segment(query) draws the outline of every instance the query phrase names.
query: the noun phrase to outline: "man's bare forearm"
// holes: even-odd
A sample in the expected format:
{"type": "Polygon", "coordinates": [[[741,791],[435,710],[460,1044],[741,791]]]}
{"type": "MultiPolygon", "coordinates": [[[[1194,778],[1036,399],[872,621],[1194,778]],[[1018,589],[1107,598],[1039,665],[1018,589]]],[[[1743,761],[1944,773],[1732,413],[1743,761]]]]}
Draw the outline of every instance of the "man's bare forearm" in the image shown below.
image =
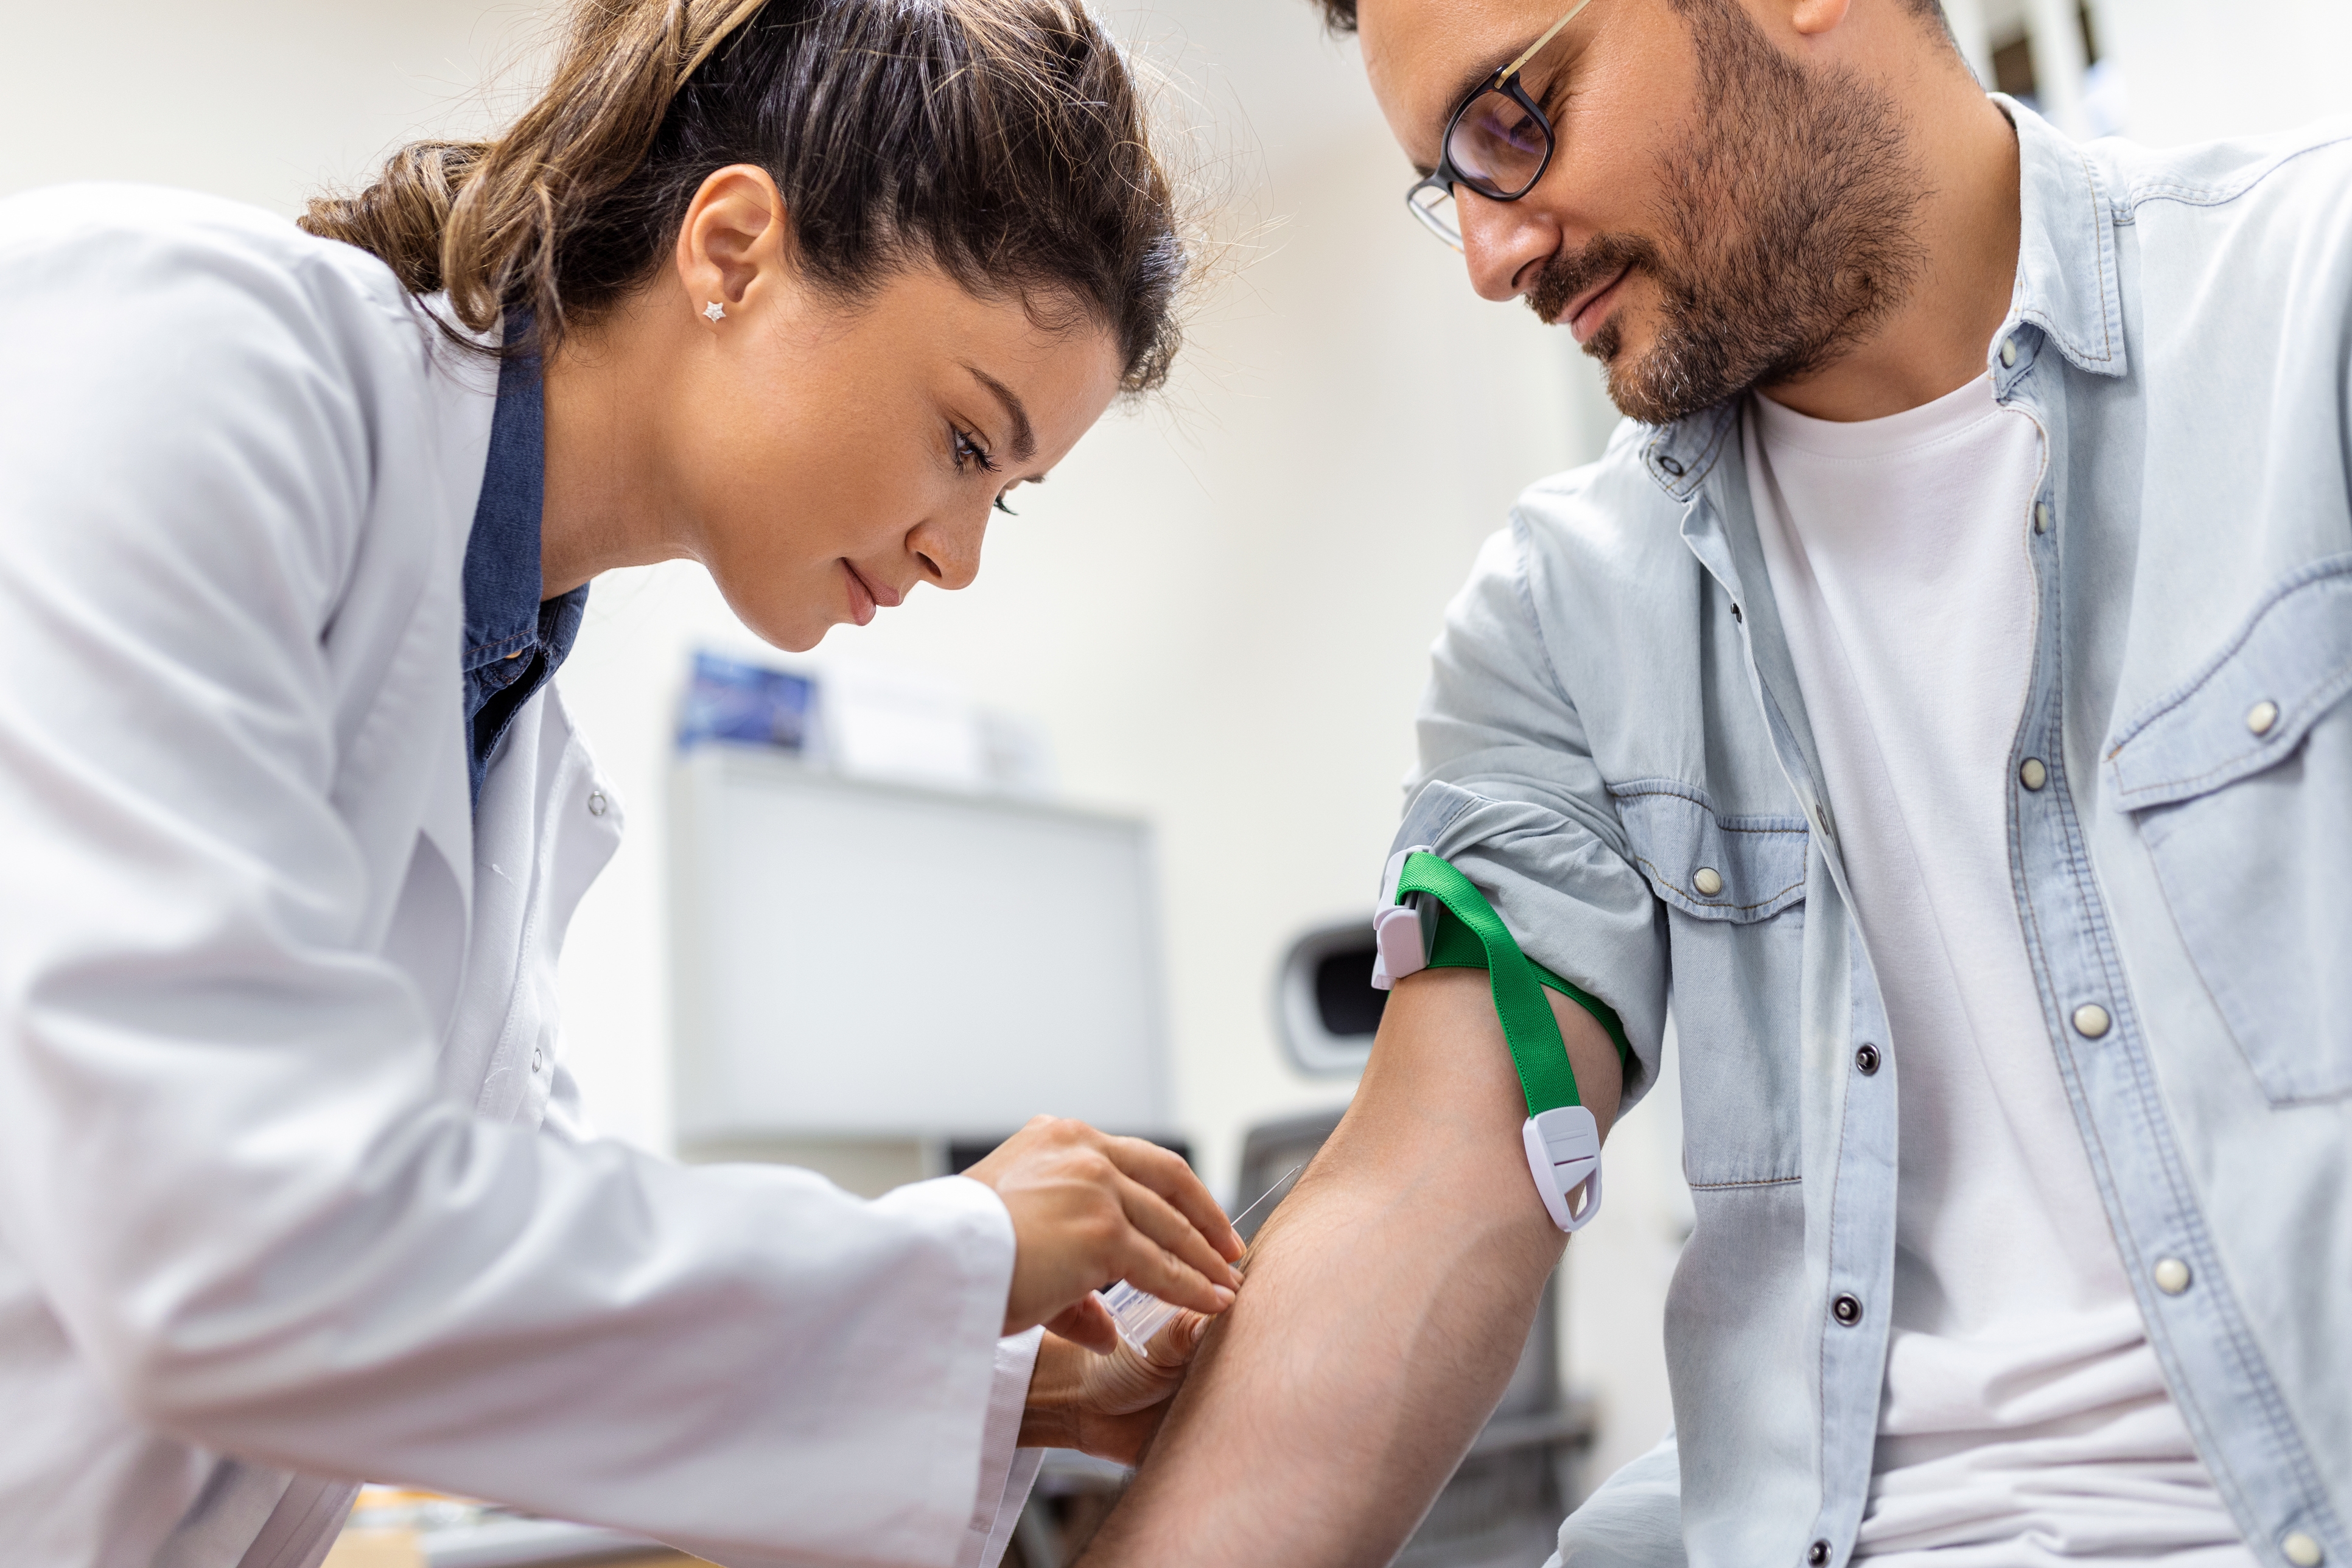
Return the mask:
{"type": "MultiPolygon", "coordinates": [[[[1480,971],[1440,970],[1412,975],[1393,992],[1367,1073],[1345,1121],[1257,1239],[1239,1300],[1215,1325],[1134,1484],[1086,1556],[1087,1568],[1239,1568],[1246,1563],[1297,1568],[1384,1562],[1403,1543],[1502,1394],[1562,1243],[1535,1191],[1520,1145],[1525,1103],[1480,971]]],[[[1616,1055],[1603,1030],[1572,1003],[1554,1001],[1584,1099],[1606,1131],[1622,1089],[1616,1055]]]]}

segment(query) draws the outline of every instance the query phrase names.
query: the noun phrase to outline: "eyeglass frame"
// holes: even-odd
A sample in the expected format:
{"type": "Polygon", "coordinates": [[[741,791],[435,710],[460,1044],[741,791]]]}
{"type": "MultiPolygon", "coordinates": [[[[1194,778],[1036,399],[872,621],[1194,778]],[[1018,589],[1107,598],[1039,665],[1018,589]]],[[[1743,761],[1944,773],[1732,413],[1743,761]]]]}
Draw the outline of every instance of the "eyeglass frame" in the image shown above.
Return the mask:
{"type": "Polygon", "coordinates": [[[1451,235],[1440,227],[1429,211],[1414,200],[1423,190],[1435,189],[1459,205],[1453,186],[1470,182],[1453,163],[1448,151],[1453,134],[1465,115],[1485,94],[1500,91],[1528,112],[1542,129],[1546,147],[1535,173],[1519,191],[1507,195],[1493,195],[1470,184],[1472,190],[1486,199],[1503,202],[1521,200],[1542,180],[1558,149],[1558,137],[1548,116],[1519,82],[1517,74],[1592,2],[1577,0],[1577,4],[1515,58],[1464,94],[1448,118],[1440,143],[1440,160],[1432,173],[1416,181],[1404,195],[1408,208],[1423,228],[1458,251],[1464,247],[1458,228],[1451,235]]]}

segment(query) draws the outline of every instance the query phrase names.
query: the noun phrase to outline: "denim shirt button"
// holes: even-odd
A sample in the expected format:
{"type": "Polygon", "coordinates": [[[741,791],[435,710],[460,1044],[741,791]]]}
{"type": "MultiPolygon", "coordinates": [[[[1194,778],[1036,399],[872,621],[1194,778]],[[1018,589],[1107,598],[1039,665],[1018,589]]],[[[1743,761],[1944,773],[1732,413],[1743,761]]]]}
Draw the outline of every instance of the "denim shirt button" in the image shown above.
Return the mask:
{"type": "Polygon", "coordinates": [[[1693,878],[1694,888],[1701,896],[1711,899],[1720,894],[1724,885],[1722,876],[1712,868],[1701,867],[1696,872],[1693,878]]]}
{"type": "Polygon", "coordinates": [[[1671,476],[1680,478],[1685,471],[1685,465],[1673,456],[1661,454],[1657,459],[1658,466],[1671,476]]]}
{"type": "Polygon", "coordinates": [[[2033,515],[2033,530],[2036,534],[2045,534],[2049,530],[2053,517],[2052,509],[2046,501],[2036,504],[2033,515]]]}
{"type": "Polygon", "coordinates": [[[2188,1289],[2191,1281],[2191,1272],[2188,1265],[2178,1258],[2168,1257],[2158,1260],[2152,1268],[2152,1278],[2158,1289],[2168,1295],[2179,1296],[2188,1289]]]}
{"type": "Polygon", "coordinates": [[[2303,1531],[2294,1531],[2282,1538],[2281,1552],[2295,1568],[2315,1568],[2324,1561],[2324,1549],[2315,1538],[2303,1531]]]}
{"type": "Polygon", "coordinates": [[[2104,1037],[2111,1026],[2111,1017],[2103,1006],[2094,1003],[2081,1005],[2074,1011],[2071,1021],[2076,1031],[2086,1038],[2095,1039],[2104,1037]]]}
{"type": "Polygon", "coordinates": [[[2280,711],[2276,703],[2266,700],[2254,704],[2246,717],[2247,728],[2257,736],[2266,735],[2276,722],[2280,711]]]}
{"type": "Polygon", "coordinates": [[[2047,782],[2047,768],[2040,759],[2029,757],[2021,763],[2019,772],[2020,780],[2025,789],[2031,792],[2037,792],[2042,789],[2047,782]]]}
{"type": "Polygon", "coordinates": [[[2013,367],[2018,358],[2018,352],[2013,338],[2003,338],[2000,347],[2000,359],[2004,367],[2013,367]]]}
{"type": "Polygon", "coordinates": [[[1865,1043],[1857,1049],[1855,1059],[1857,1069],[1864,1076],[1874,1076],[1880,1064],[1880,1054],[1874,1045],[1865,1043]]]}
{"type": "Polygon", "coordinates": [[[1842,1326],[1851,1327],[1859,1323],[1864,1316],[1864,1307],[1860,1298],[1851,1293],[1842,1293],[1833,1300],[1832,1310],[1834,1320],[1842,1326]]]}
{"type": "Polygon", "coordinates": [[[1811,1568],[1820,1568],[1828,1563],[1831,1553],[1830,1543],[1824,1540],[1814,1540],[1808,1548],[1806,1560],[1811,1568]]]}

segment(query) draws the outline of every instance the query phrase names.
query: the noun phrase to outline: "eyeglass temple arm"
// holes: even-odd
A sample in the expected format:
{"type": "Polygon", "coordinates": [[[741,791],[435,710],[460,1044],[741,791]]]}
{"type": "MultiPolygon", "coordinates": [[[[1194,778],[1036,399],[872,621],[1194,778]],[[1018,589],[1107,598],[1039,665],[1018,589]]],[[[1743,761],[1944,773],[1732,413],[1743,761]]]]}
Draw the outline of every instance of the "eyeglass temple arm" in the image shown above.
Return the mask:
{"type": "Polygon", "coordinates": [[[1495,84],[1497,88],[1508,81],[1580,13],[1592,0],[1578,0],[1578,4],[1500,71],[1495,79],[1495,84]]]}

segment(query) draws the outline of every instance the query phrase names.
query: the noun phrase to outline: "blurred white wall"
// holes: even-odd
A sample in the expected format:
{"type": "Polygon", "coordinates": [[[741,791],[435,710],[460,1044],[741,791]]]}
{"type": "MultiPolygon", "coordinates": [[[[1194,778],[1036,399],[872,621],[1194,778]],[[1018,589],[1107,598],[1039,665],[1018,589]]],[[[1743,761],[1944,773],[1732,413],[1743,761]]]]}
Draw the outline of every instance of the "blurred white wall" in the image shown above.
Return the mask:
{"type": "MultiPolygon", "coordinates": [[[[866,632],[837,631],[814,662],[855,658],[942,676],[1050,731],[1068,795],[1150,816],[1160,832],[1179,1112],[1215,1184],[1228,1183],[1245,1125],[1345,1094],[1290,1074],[1276,1054],[1268,999],[1273,963],[1297,928],[1365,906],[1394,819],[1426,645],[1475,547],[1524,482],[1595,451],[1610,417],[1584,365],[1524,311],[1475,301],[1457,262],[1398,210],[1406,173],[1364,90],[1352,47],[1324,39],[1305,0],[1119,0],[1119,23],[1189,80],[1177,114],[1204,127],[1195,144],[1260,231],[1203,306],[1176,385],[1161,403],[1109,421],[992,532],[980,584],[961,595],[922,595],[866,632]]],[[[319,182],[356,180],[398,139],[478,131],[514,95],[481,89],[493,65],[526,87],[541,8],[475,0],[121,1],[99,13],[9,0],[0,11],[0,193],[75,177],[193,184],[289,213],[319,182]]],[[[752,647],[696,568],[674,565],[606,578],[562,685],[629,806],[629,841],[579,914],[564,973],[571,1052],[608,1130],[656,1148],[668,1139],[662,814],[672,704],[688,647],[752,647]]],[[[2102,43],[2129,75],[2131,132],[2158,142],[2291,125],[2345,109],[2352,13],[2324,0],[2263,0],[2222,10],[2174,0],[2099,0],[2102,43]]],[[[1686,1215],[1670,1085],[1612,1139],[1612,1207],[1574,1247],[1568,1313],[1574,1375],[1603,1397],[1600,1473],[1651,1444],[1667,1425],[1658,1310],[1686,1215]]]]}
{"type": "Polygon", "coordinates": [[[513,0],[209,1],[125,0],[100,7],[4,0],[0,21],[0,193],[75,179],[130,180],[198,188],[292,214],[321,182],[354,180],[390,143],[420,134],[474,134],[491,122],[484,86],[493,67],[528,48],[541,7],[513,0]]]}
{"type": "Polygon", "coordinates": [[[2352,114],[2352,8],[2337,0],[2245,0],[2225,6],[2184,0],[2097,0],[2093,8],[2104,51],[2121,67],[2129,103],[2120,129],[2135,140],[2159,146],[2292,130],[2321,118],[2352,114]]]}

